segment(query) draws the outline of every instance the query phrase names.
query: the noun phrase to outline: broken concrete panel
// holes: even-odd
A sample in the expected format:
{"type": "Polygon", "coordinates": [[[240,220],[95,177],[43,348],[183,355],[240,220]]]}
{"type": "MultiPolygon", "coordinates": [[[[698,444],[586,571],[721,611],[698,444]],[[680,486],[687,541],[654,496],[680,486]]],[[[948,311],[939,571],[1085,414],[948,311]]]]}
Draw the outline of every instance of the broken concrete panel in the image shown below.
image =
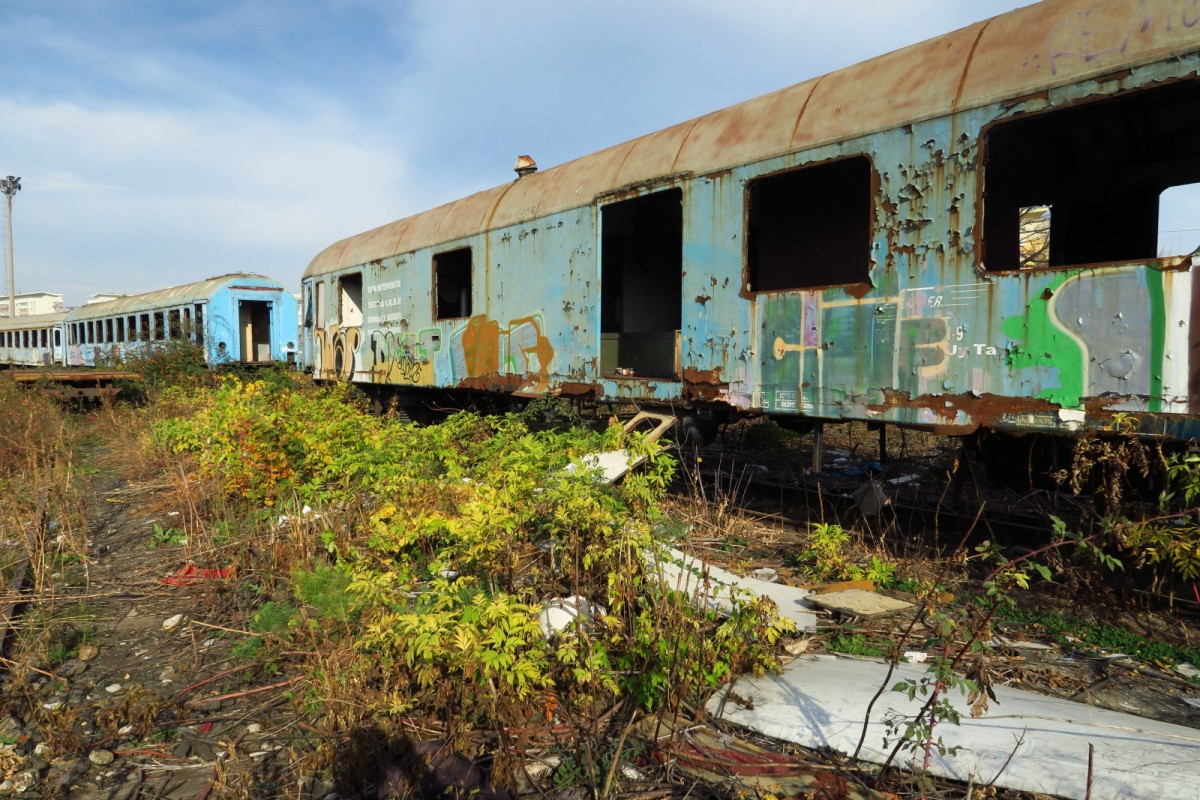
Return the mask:
{"type": "MultiPolygon", "coordinates": [[[[995,781],[996,785],[1027,792],[1037,792],[1082,800],[1088,793],[1089,745],[1094,748],[1090,797],[1095,800],[1135,797],[1195,797],[1200,781],[1200,730],[1107,710],[1009,687],[993,687],[998,699],[986,715],[972,719],[966,697],[954,690],[946,697],[962,715],[959,726],[944,722],[936,727],[936,735],[946,748],[960,748],[955,752],[931,752],[931,773],[978,785],[995,781]]],[[[785,666],[781,674],[737,680],[728,690],[753,704],[749,709],[720,694],[709,701],[708,710],[716,717],[801,746],[833,749],[850,755],[857,747],[869,703],[885,679],[891,686],[904,679],[920,681],[930,675],[922,666],[900,664],[889,678],[887,663],[814,654],[801,657],[785,666]]],[[[885,691],[872,710],[860,758],[882,764],[903,729],[889,733],[886,719],[912,719],[925,700],[919,696],[912,702],[902,693],[885,691]]],[[[918,752],[911,763],[902,760],[898,766],[920,768],[924,753],[918,752]]]]}
{"type": "Polygon", "coordinates": [[[811,604],[826,610],[863,617],[879,616],[906,610],[913,607],[911,603],[857,588],[825,593],[808,598],[811,604]]]}
{"type": "Polygon", "coordinates": [[[649,558],[653,567],[659,570],[663,581],[674,590],[688,593],[698,606],[725,613],[731,609],[734,596],[740,590],[762,597],[769,597],[778,605],[780,616],[792,620],[799,631],[815,631],[817,618],[807,601],[811,590],[736,575],[670,548],[660,557],[656,559],[652,553],[649,558]]]}

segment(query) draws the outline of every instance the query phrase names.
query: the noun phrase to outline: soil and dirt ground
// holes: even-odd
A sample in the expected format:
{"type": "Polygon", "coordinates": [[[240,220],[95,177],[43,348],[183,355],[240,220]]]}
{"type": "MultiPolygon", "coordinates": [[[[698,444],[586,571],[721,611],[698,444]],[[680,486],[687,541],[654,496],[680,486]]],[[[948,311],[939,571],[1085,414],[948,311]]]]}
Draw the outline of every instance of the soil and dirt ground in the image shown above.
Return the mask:
{"type": "MultiPolygon", "coordinates": [[[[49,584],[23,598],[4,653],[6,670],[0,690],[0,741],[9,745],[0,764],[0,793],[75,798],[330,797],[375,796],[380,752],[372,730],[340,731],[335,742],[307,717],[299,691],[307,676],[261,661],[243,647],[251,612],[245,591],[231,591],[231,583],[253,584],[256,576],[233,572],[183,539],[174,516],[188,514],[170,481],[124,477],[113,463],[114,431],[94,434],[86,451],[86,550],[61,558],[49,584]]],[[[1046,586],[1025,598],[1035,613],[996,621],[997,637],[988,663],[992,680],[1200,729],[1200,684],[1168,660],[1113,652],[1087,639],[1087,631],[1106,624],[1135,634],[1140,640],[1185,648],[1200,647],[1195,604],[1179,600],[1172,610],[1163,600],[1115,590],[1109,585],[1046,586]],[[1045,626],[1056,615],[1071,615],[1094,628],[1065,632],[1045,626]]],[[[810,541],[804,527],[781,527],[742,513],[735,496],[749,474],[767,473],[790,484],[813,483],[805,440],[767,441],[743,433],[726,437],[727,450],[701,452],[701,470],[708,470],[709,515],[695,520],[694,553],[738,571],[769,567],[788,583],[810,583],[799,557],[810,541]]],[[[893,444],[894,456],[875,477],[892,502],[917,501],[917,494],[946,497],[947,464],[956,457],[948,442],[930,437],[893,444]]],[[[831,649],[880,655],[909,627],[910,615],[856,619],[824,615],[820,631],[792,649],[831,649]]],[[[750,796],[753,792],[703,773],[643,760],[621,788],[630,797],[750,796]]],[[[875,434],[851,427],[829,431],[822,490],[849,496],[873,471],[875,434]]],[[[908,576],[937,575],[941,562],[917,533],[889,527],[886,509],[857,528],[855,545],[899,561],[908,576]]],[[[1031,494],[985,483],[981,490],[994,507],[1028,503],[1031,494]]],[[[740,731],[740,735],[772,751],[829,766],[824,754],[806,754],[740,731]]],[[[554,790],[557,797],[587,797],[593,788],[581,779],[577,787],[554,790]]],[[[918,598],[901,587],[880,590],[911,601],[918,598]]],[[[961,788],[941,784],[941,796],[963,796],[961,788]]],[[[538,792],[554,783],[532,780],[523,789],[538,792]]],[[[920,625],[905,647],[919,650],[920,625]]]]}

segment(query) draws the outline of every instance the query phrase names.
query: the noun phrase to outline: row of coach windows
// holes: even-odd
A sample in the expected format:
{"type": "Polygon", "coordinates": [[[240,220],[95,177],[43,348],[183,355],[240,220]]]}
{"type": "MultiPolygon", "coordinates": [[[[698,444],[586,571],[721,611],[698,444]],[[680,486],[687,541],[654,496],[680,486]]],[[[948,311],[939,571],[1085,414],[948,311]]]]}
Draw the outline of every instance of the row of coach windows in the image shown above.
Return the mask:
{"type": "Polygon", "coordinates": [[[57,347],[59,343],[57,332],[49,329],[9,331],[0,332],[0,347],[7,348],[49,348],[52,335],[57,347]]]}
{"type": "Polygon", "coordinates": [[[187,339],[202,345],[204,324],[202,303],[180,308],[70,323],[67,327],[69,343],[75,345],[107,344],[175,341],[187,339]]]}

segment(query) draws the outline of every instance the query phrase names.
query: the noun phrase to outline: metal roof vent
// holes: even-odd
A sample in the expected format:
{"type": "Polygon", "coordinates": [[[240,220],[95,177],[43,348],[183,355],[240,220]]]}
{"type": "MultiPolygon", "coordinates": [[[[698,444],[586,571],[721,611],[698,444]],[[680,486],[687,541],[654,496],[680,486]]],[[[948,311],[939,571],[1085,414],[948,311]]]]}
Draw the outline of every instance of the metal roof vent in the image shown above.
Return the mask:
{"type": "Polygon", "coordinates": [[[519,179],[535,172],[539,169],[536,163],[530,155],[518,155],[514,169],[519,179]]]}

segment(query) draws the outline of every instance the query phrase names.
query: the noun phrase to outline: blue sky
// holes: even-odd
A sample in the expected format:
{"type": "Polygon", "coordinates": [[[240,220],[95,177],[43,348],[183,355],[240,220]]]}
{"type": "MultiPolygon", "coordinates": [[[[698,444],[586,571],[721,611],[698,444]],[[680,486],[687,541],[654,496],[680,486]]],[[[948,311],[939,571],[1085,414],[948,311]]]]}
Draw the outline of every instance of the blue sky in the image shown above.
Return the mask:
{"type": "Polygon", "coordinates": [[[516,155],[529,152],[543,168],[1023,5],[1019,0],[859,0],[850,6],[825,0],[608,0],[601,2],[513,0],[3,0],[0,11],[0,175],[22,176],[23,189],[13,202],[17,291],[54,291],[76,305],[95,292],[140,292],[238,270],[261,272],[295,286],[312,256],[333,241],[510,179],[516,155]]]}

